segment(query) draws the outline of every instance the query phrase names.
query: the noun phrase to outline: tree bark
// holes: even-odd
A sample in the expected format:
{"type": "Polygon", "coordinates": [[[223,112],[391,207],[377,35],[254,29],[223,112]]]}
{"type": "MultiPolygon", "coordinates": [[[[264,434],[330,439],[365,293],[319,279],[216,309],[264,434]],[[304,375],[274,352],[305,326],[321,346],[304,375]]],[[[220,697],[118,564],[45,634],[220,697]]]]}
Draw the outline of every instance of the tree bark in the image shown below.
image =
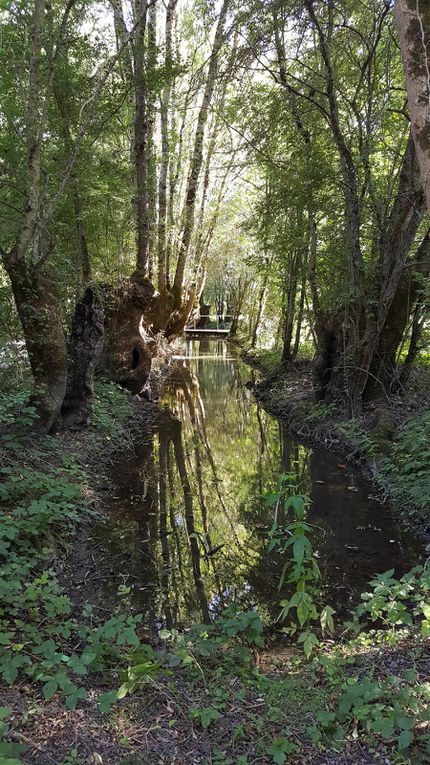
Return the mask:
{"type": "Polygon", "coordinates": [[[149,121],[147,97],[148,93],[145,60],[145,35],[147,23],[147,13],[148,7],[147,0],[136,0],[135,8],[136,22],[134,49],[135,108],[135,120],[134,143],[136,180],[137,202],[137,257],[136,270],[142,276],[146,277],[149,273],[150,238],[148,170],[149,142],[149,121]]]}
{"type": "Polygon", "coordinates": [[[169,167],[169,128],[168,121],[169,109],[172,95],[173,67],[172,42],[172,34],[175,10],[178,0],[169,0],[166,10],[165,35],[165,73],[166,83],[162,93],[160,109],[161,131],[161,162],[159,178],[158,203],[158,289],[160,293],[167,289],[166,278],[166,258],[167,250],[166,243],[167,227],[166,223],[167,217],[167,183],[169,167]]]}
{"type": "Polygon", "coordinates": [[[214,41],[210,58],[205,88],[198,116],[189,176],[187,185],[185,207],[185,220],[181,243],[179,249],[175,276],[172,290],[175,298],[175,306],[179,308],[181,301],[186,262],[194,226],[195,206],[199,179],[203,161],[203,146],[205,130],[218,71],[218,63],[220,50],[225,36],[224,27],[230,2],[230,0],[223,0],[223,2],[218,20],[214,41]]]}
{"type": "Polygon", "coordinates": [[[94,374],[102,352],[104,339],[104,321],[105,315],[101,291],[93,287],[87,287],[82,299],[77,304],[72,322],[70,335],[68,343],[68,366],[67,387],[61,411],[62,420],[66,426],[86,425],[90,422],[93,410],[94,398],[94,374]]]}
{"type": "Polygon", "coordinates": [[[430,212],[430,110],[429,106],[430,92],[430,10],[429,3],[424,0],[395,0],[395,15],[403,61],[411,120],[411,129],[414,142],[428,211],[430,212]]]}
{"type": "Polygon", "coordinates": [[[54,424],[60,411],[66,390],[67,370],[67,348],[58,295],[55,288],[55,280],[47,268],[43,269],[27,264],[22,260],[13,260],[5,263],[11,283],[17,310],[22,326],[33,378],[33,391],[30,402],[35,408],[37,418],[32,428],[35,432],[48,433],[54,424]]]}

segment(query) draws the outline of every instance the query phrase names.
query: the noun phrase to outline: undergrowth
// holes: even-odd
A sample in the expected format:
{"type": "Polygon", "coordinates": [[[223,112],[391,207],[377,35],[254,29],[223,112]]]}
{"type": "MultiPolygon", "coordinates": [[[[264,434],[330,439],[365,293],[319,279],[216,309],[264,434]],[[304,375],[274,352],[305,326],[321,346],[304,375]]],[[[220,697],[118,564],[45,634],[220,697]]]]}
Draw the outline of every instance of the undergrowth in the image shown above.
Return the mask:
{"type": "MultiPolygon", "coordinates": [[[[291,476],[282,476],[267,500],[268,509],[275,513],[268,544],[284,556],[283,578],[293,588],[290,597],[280,602],[280,625],[293,647],[289,659],[278,662],[275,654],[269,656],[267,666],[261,666],[257,656],[265,653],[263,624],[256,611],[240,612],[232,604],[213,625],[196,625],[184,632],[160,629],[158,645],[149,645],[142,639],[142,616],[117,605],[105,619],[97,618],[89,602],[76,614],[58,579],[59,560],[71,541],[79,523],[94,513],[89,491],[92,478],[76,449],[50,436],[32,442],[25,433],[32,411],[21,394],[13,394],[2,411],[4,427],[19,410],[21,430],[0,434],[0,672],[5,687],[30,687],[29,704],[41,711],[53,698],[72,713],[75,708],[96,703],[106,726],[116,725],[122,709],[144,693],[179,699],[177,715],[173,706],[166,730],[182,730],[183,740],[209,734],[210,752],[199,761],[219,765],[247,765],[259,757],[265,762],[281,765],[326,749],[337,751],[357,740],[405,763],[422,763],[430,755],[429,720],[430,687],[426,646],[430,633],[430,574],[420,566],[398,581],[391,572],[375,577],[347,625],[335,625],[335,611],[321,601],[318,566],[312,544],[312,529],[306,519],[308,501],[291,482],[291,476]],[[387,651],[400,652],[403,658],[399,672],[386,671],[373,657],[387,651]]],[[[91,436],[101,441],[121,438],[131,413],[128,397],[113,386],[100,386],[91,436]]],[[[22,756],[29,763],[26,745],[15,738],[17,712],[6,705],[0,708],[0,765],[15,765],[22,756]]],[[[120,738],[126,762],[141,761],[141,751],[126,734],[120,738]]],[[[98,762],[73,749],[57,765],[98,762]]],[[[415,449],[412,435],[406,431],[401,448],[415,449]]],[[[24,729],[29,713],[27,707],[22,718],[24,729]]]]}
{"type": "Polygon", "coordinates": [[[427,411],[410,419],[403,426],[397,430],[389,455],[382,460],[382,470],[393,487],[395,495],[399,501],[404,503],[411,509],[411,514],[422,518],[424,513],[430,506],[430,412],[427,411]]]}

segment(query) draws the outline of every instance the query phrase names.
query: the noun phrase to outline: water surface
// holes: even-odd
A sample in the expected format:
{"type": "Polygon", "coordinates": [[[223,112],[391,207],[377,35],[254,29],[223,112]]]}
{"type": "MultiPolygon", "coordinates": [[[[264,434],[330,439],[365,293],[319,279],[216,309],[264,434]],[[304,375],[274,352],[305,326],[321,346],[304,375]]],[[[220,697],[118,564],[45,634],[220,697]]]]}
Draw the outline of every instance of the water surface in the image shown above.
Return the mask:
{"type": "Polygon", "coordinates": [[[146,624],[183,627],[192,622],[212,619],[230,602],[246,608],[257,608],[267,623],[273,623],[279,611],[278,584],[284,561],[275,553],[267,553],[267,533],[273,521],[273,510],[266,507],[262,495],[273,488],[279,473],[294,472],[303,492],[312,498],[307,520],[315,527],[313,541],[321,569],[325,600],[345,614],[373,574],[393,567],[399,575],[416,562],[420,546],[413,536],[402,530],[389,508],[375,498],[375,489],[367,478],[326,450],[300,443],[285,426],[259,408],[246,384],[252,374],[226,342],[206,339],[189,341],[183,356],[178,358],[162,404],[162,414],[153,435],[112,472],[113,495],[108,501],[109,524],[100,531],[99,550],[109,559],[113,576],[98,584],[101,597],[113,597],[119,585],[134,607],[146,614],[146,624]]]}

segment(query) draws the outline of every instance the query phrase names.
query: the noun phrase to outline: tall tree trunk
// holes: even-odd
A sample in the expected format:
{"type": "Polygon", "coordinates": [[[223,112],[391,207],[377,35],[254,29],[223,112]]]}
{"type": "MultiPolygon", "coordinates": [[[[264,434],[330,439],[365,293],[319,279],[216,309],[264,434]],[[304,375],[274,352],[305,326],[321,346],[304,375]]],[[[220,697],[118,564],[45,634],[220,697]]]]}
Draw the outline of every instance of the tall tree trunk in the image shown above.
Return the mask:
{"type": "Polygon", "coordinates": [[[223,2],[219,16],[209,63],[208,71],[204,93],[197,120],[197,124],[186,192],[185,209],[185,220],[181,243],[179,248],[178,257],[173,287],[176,308],[180,308],[182,297],[182,290],[186,263],[194,225],[195,206],[199,179],[203,161],[203,146],[205,129],[218,72],[219,56],[220,50],[224,40],[224,27],[230,2],[230,0],[223,0],[223,2]]]}
{"type": "Polygon", "coordinates": [[[166,224],[167,214],[167,182],[169,167],[169,128],[168,121],[170,104],[172,95],[173,75],[172,34],[175,10],[178,0],[169,0],[166,10],[165,35],[165,73],[166,83],[162,92],[160,112],[161,126],[161,164],[159,178],[158,203],[158,281],[158,289],[160,293],[166,290],[166,256],[167,252],[166,243],[167,228],[166,224]]]}
{"type": "MultiPolygon", "coordinates": [[[[91,281],[91,268],[89,251],[85,228],[82,198],[76,169],[73,169],[70,176],[73,205],[75,215],[76,229],[77,255],[77,260],[80,271],[79,283],[86,285],[91,281]]],[[[73,153],[73,141],[70,126],[70,106],[68,102],[67,94],[65,91],[68,85],[67,81],[61,85],[57,82],[54,87],[54,94],[61,117],[62,123],[62,130],[65,147],[69,156],[73,153]]]]}
{"type": "Polygon", "coordinates": [[[430,306],[422,303],[418,300],[414,309],[411,334],[408,351],[399,375],[393,390],[398,390],[403,393],[409,380],[416,357],[420,349],[420,340],[424,326],[424,322],[430,310],[430,306]]]}
{"type": "Polygon", "coordinates": [[[297,316],[295,338],[293,347],[292,352],[292,359],[296,359],[299,349],[300,345],[301,333],[301,329],[303,320],[305,300],[306,284],[306,277],[303,273],[301,286],[300,291],[300,296],[297,316]]]}
{"type": "Polygon", "coordinates": [[[156,41],[157,29],[157,0],[152,0],[149,9],[147,30],[146,80],[148,89],[147,98],[148,130],[148,150],[147,155],[148,167],[147,171],[148,185],[148,224],[149,228],[148,263],[148,276],[151,280],[153,276],[153,261],[157,238],[157,180],[156,157],[156,147],[154,139],[156,116],[156,96],[155,85],[157,61],[157,45],[156,41]]]}
{"type": "Polygon", "coordinates": [[[395,15],[403,61],[411,120],[411,129],[414,142],[428,211],[430,212],[430,111],[429,107],[430,93],[430,8],[427,0],[395,0],[395,15]]]}
{"type": "Polygon", "coordinates": [[[258,331],[260,323],[264,310],[267,292],[267,287],[269,272],[269,266],[272,261],[268,262],[264,275],[263,280],[259,293],[257,311],[254,324],[253,324],[251,340],[251,348],[255,348],[257,340],[258,335],[258,331]]]}
{"type": "Polygon", "coordinates": [[[47,268],[43,269],[27,264],[22,260],[4,262],[10,278],[17,311],[22,325],[33,378],[33,391],[31,401],[35,408],[37,418],[32,429],[45,434],[50,431],[60,411],[66,390],[67,370],[67,348],[59,301],[55,286],[55,280],[47,268]]]}
{"type": "Polygon", "coordinates": [[[145,37],[147,22],[147,13],[148,7],[147,0],[136,0],[135,7],[136,20],[135,18],[134,67],[135,93],[135,119],[134,142],[137,200],[137,261],[136,268],[138,273],[143,276],[148,276],[149,272],[150,242],[149,200],[148,175],[149,137],[148,90],[145,61],[145,37]]]}

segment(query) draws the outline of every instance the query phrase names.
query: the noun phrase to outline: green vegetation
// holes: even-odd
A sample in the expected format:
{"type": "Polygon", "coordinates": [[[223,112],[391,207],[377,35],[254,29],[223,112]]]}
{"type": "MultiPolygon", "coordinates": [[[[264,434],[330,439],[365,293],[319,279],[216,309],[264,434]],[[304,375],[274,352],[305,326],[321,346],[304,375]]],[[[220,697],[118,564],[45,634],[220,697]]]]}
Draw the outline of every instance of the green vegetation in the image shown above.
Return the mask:
{"type": "Polygon", "coordinates": [[[428,469],[430,457],[430,415],[428,411],[424,411],[421,415],[416,415],[409,419],[396,431],[391,448],[387,457],[382,463],[382,468],[388,481],[392,485],[396,497],[399,503],[404,503],[410,512],[412,517],[418,520],[425,518],[430,501],[430,474],[428,469]]]}
{"type": "Polygon", "coordinates": [[[402,532],[357,485],[347,462],[365,465],[415,530],[428,530],[430,499],[430,183],[429,81],[430,15],[424,3],[382,0],[26,0],[2,0],[0,20],[0,765],[173,765],[279,765],[304,761],[417,765],[430,760],[429,667],[430,611],[428,562],[402,575],[417,559],[420,543],[402,532]],[[218,344],[213,364],[206,368],[207,334],[186,358],[181,338],[191,322],[195,330],[228,329],[232,346],[218,344]],[[276,420],[255,408],[232,343],[263,376],[253,390],[276,420]],[[337,467],[292,438],[285,424],[302,437],[340,452],[337,467]],[[168,368],[169,382],[160,408],[142,400],[156,400],[168,368]],[[359,589],[377,571],[357,607],[359,589]]]}
{"type": "MultiPolygon", "coordinates": [[[[430,633],[430,574],[419,566],[398,581],[389,573],[375,577],[347,625],[333,624],[334,609],[322,604],[317,563],[312,548],[312,529],[305,519],[309,500],[297,492],[296,475],[281,475],[276,488],[266,495],[265,504],[277,512],[268,540],[268,550],[276,550],[284,562],[280,585],[288,580],[295,588],[288,600],[280,598],[280,625],[288,633],[292,648],[288,655],[278,659],[276,650],[266,649],[263,623],[257,611],[241,611],[231,605],[213,624],[195,624],[185,631],[162,628],[156,646],[144,640],[142,614],[131,614],[124,588],[110,615],[100,615],[86,602],[77,613],[70,593],[60,583],[60,557],[73,541],[79,524],[89,524],[97,511],[87,502],[93,475],[73,445],[61,444],[58,437],[43,436],[30,446],[25,432],[1,435],[2,475],[1,559],[0,669],[5,685],[12,690],[25,683],[31,694],[24,709],[15,706],[13,694],[0,710],[0,762],[4,765],[33,762],[30,736],[39,715],[48,714],[51,702],[77,715],[80,709],[99,709],[100,725],[117,738],[118,757],[111,762],[132,763],[140,750],[123,719],[133,721],[143,715],[150,728],[154,724],[146,706],[152,697],[169,706],[169,716],[154,727],[154,752],[165,736],[204,741],[201,762],[234,765],[251,763],[256,755],[275,765],[291,762],[298,756],[312,758],[317,751],[354,752],[355,743],[380,750],[390,759],[398,750],[404,763],[422,762],[430,743],[427,727],[430,693],[421,676],[425,640],[430,633]],[[395,674],[386,670],[386,661],[401,668],[395,674]],[[336,630],[336,641],[324,639],[336,630]]],[[[128,396],[109,385],[100,385],[97,392],[94,422],[87,434],[91,448],[113,438],[124,445],[131,411],[128,396]]],[[[79,749],[73,748],[53,761],[61,765],[91,762],[79,749]]],[[[12,396],[7,409],[21,408],[21,398],[12,396]]],[[[33,413],[20,409],[23,421],[33,413]]]]}

